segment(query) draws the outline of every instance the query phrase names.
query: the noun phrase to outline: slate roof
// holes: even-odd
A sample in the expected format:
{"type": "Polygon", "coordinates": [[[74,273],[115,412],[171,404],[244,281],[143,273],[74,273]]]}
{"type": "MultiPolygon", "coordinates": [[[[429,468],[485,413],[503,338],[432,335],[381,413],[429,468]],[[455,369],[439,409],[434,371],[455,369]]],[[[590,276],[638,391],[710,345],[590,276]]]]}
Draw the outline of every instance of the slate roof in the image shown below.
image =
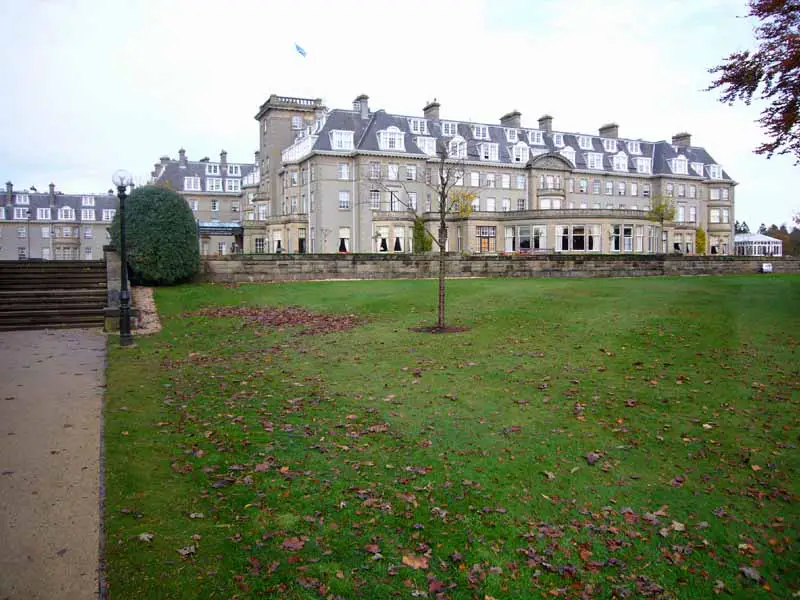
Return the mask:
{"type": "Polygon", "coordinates": [[[186,161],[186,165],[182,167],[179,160],[171,159],[163,166],[158,177],[154,178],[153,183],[167,182],[174,191],[192,193],[207,193],[206,177],[223,179],[222,192],[207,192],[217,194],[230,194],[237,195],[241,192],[225,192],[226,184],[224,180],[231,179],[240,180],[240,190],[245,177],[256,168],[256,164],[246,163],[227,162],[227,165],[234,165],[239,166],[241,175],[228,177],[227,172],[220,162],[204,161],[186,161]],[[200,177],[201,190],[184,190],[184,177],[200,177]],[[206,168],[207,164],[219,165],[219,175],[206,175],[206,168]]]}
{"type": "MultiPolygon", "coordinates": [[[[75,212],[75,219],[63,222],[82,223],[82,210],[94,210],[94,220],[86,220],[85,223],[103,223],[102,216],[104,209],[118,209],[118,198],[112,194],[64,194],[57,191],[53,197],[54,201],[50,219],[40,220],[43,222],[58,221],[58,210],[63,207],[71,207],[75,212]],[[82,205],[83,196],[91,196],[95,198],[93,207],[82,205]]],[[[37,208],[51,208],[51,197],[49,193],[34,192],[22,190],[13,191],[13,200],[9,204],[6,192],[2,192],[0,199],[0,206],[5,206],[5,221],[13,220],[14,207],[24,207],[29,209],[31,222],[37,221],[37,208]],[[28,196],[29,205],[22,205],[17,203],[17,197],[24,194],[28,196]]]]}
{"type": "MultiPolygon", "coordinates": [[[[394,115],[381,110],[370,113],[368,118],[363,119],[358,111],[342,109],[334,109],[327,112],[325,123],[319,131],[312,150],[323,152],[344,152],[332,149],[330,132],[334,130],[354,131],[354,150],[364,152],[379,152],[390,154],[425,155],[414,140],[420,135],[411,131],[409,119],[423,119],[419,116],[394,115]],[[391,126],[396,127],[405,134],[405,151],[380,151],[377,134],[391,126]]],[[[669,141],[652,142],[631,138],[616,138],[618,150],[628,154],[628,173],[637,173],[636,164],[632,159],[639,156],[652,159],[652,176],[662,175],[700,178],[691,167],[691,162],[701,162],[705,165],[717,164],[712,157],[704,148],[696,146],[675,146],[669,141]],[[685,156],[689,163],[688,175],[675,174],[671,171],[668,161],[680,155],[685,156]],[[641,154],[628,153],[627,141],[640,142],[641,154]]],[[[428,137],[441,138],[448,142],[452,137],[443,135],[441,122],[457,123],[457,132],[467,143],[467,160],[490,164],[522,164],[514,162],[511,148],[514,144],[506,140],[506,127],[497,124],[481,123],[470,123],[447,119],[435,120],[427,119],[428,137]],[[498,144],[498,162],[480,160],[478,144],[483,141],[498,144]],[[473,129],[475,125],[488,127],[490,140],[474,139],[473,129]]],[[[586,152],[594,152],[603,154],[603,171],[619,174],[624,172],[613,170],[613,157],[617,152],[606,152],[603,143],[603,138],[597,134],[556,131],[548,132],[542,131],[544,145],[528,144],[528,132],[541,130],[529,128],[517,128],[517,139],[529,145],[531,155],[560,151],[568,147],[575,151],[575,169],[587,169],[586,152]],[[584,150],[578,146],[578,136],[589,136],[592,140],[593,150],[584,150]],[[562,134],[564,146],[558,148],[554,142],[554,134],[562,134]]],[[[723,169],[721,181],[732,182],[731,177],[723,169]]],[[[704,178],[709,176],[708,169],[704,169],[704,178]]],[[[602,172],[596,169],[590,170],[594,172],[602,172]]]]}

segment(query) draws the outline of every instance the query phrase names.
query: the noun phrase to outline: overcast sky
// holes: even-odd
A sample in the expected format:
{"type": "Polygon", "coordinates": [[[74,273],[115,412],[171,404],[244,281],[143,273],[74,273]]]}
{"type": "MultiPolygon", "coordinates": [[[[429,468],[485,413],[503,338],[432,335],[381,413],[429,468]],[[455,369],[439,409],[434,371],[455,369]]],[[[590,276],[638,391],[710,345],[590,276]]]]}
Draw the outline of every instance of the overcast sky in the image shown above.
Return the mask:
{"type": "Polygon", "coordinates": [[[535,127],[538,116],[551,113],[557,130],[592,133],[609,120],[620,124],[620,136],[659,141],[685,129],[740,183],[736,192],[736,217],[752,225],[788,222],[800,206],[800,172],[786,155],[768,160],[751,152],[763,139],[756,122],[761,105],[728,107],[717,102],[717,94],[702,91],[711,80],[707,70],[730,52],[752,46],[752,22],[739,17],[745,14],[745,0],[447,0],[309,0],[290,2],[263,0],[0,0],[3,42],[0,46],[0,176],[19,187],[44,189],[51,181],[67,193],[107,191],[113,170],[125,167],[143,183],[159,156],[186,148],[189,158],[215,157],[225,148],[231,161],[251,161],[258,144],[258,127],[252,116],[270,93],[322,97],[329,108],[348,107],[357,94],[368,93],[371,107],[420,116],[425,102],[437,97],[443,118],[494,122],[511,109],[521,110],[523,126],[535,127]],[[308,51],[305,59],[294,52],[295,41],[308,51]]]}

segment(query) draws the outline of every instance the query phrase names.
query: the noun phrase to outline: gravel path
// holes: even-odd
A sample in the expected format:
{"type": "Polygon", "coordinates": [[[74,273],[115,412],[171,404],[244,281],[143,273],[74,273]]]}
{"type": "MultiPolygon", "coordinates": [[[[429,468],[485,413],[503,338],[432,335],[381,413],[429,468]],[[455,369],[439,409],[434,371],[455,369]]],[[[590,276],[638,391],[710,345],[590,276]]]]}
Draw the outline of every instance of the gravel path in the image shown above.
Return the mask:
{"type": "Polygon", "coordinates": [[[99,509],[99,469],[101,418],[105,355],[105,335],[97,329],[0,332],[0,600],[57,599],[97,599],[100,518],[99,509]]]}

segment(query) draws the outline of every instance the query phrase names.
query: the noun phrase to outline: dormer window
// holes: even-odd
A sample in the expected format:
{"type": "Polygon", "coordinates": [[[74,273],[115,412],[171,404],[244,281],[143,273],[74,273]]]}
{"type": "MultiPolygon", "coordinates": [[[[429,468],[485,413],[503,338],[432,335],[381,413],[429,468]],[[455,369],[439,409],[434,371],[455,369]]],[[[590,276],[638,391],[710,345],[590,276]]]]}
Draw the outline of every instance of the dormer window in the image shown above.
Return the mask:
{"type": "Polygon", "coordinates": [[[71,221],[75,220],[75,211],[71,207],[65,206],[67,207],[61,207],[58,211],[58,220],[71,221]]]}
{"type": "Polygon", "coordinates": [[[449,137],[454,137],[458,135],[457,127],[457,123],[451,122],[441,122],[442,131],[442,135],[449,137]]]}
{"type": "Polygon", "coordinates": [[[593,148],[592,138],[589,136],[577,136],[578,145],[581,149],[592,150],[593,148]]]}
{"type": "MultiPolygon", "coordinates": [[[[559,148],[564,147],[564,141],[563,134],[559,133],[554,133],[553,136],[553,140],[554,146],[559,148]]],[[[573,151],[573,155],[574,157],[574,153],[573,151]]]]}
{"type": "Polygon", "coordinates": [[[627,155],[623,152],[619,152],[614,156],[613,161],[613,168],[615,171],[628,172],[628,160],[627,155]]]}
{"type": "Polygon", "coordinates": [[[353,150],[353,131],[335,130],[330,131],[331,148],[334,150],[353,150]]]}
{"type": "Polygon", "coordinates": [[[586,158],[587,168],[591,169],[602,170],[603,168],[603,155],[600,153],[595,153],[591,152],[586,154],[586,158]]]}
{"type": "Polygon", "coordinates": [[[213,163],[207,163],[206,166],[206,175],[219,175],[220,173],[220,168],[219,164],[213,163]]]}
{"type": "Polygon", "coordinates": [[[511,143],[516,143],[518,140],[518,130],[516,129],[507,129],[505,130],[507,141],[511,143]]]}
{"type": "Polygon", "coordinates": [[[241,175],[241,167],[242,166],[238,165],[229,164],[227,167],[227,175],[229,176],[236,177],[240,177],[241,175]]]}
{"type": "Polygon", "coordinates": [[[87,207],[94,207],[95,205],[95,197],[93,196],[82,196],[82,206],[87,207]]]}
{"type": "Polygon", "coordinates": [[[704,168],[703,170],[704,164],[701,162],[692,162],[691,165],[693,171],[699,176],[703,177],[704,175],[704,168]]]}
{"type": "Polygon", "coordinates": [[[575,161],[576,153],[574,149],[570,147],[565,147],[560,150],[560,154],[568,160],[575,166],[575,161]]]}
{"type": "Polygon", "coordinates": [[[636,141],[628,141],[627,144],[628,152],[631,154],[641,154],[641,146],[640,142],[636,141]]]}
{"type": "Polygon", "coordinates": [[[449,152],[448,154],[449,158],[466,158],[467,152],[466,143],[464,139],[459,136],[455,136],[449,143],[449,152]]]}
{"type": "Polygon", "coordinates": [[[530,130],[528,134],[529,143],[533,145],[544,145],[543,135],[541,131],[535,130],[530,130]]]}
{"type": "Polygon", "coordinates": [[[520,141],[512,147],[512,155],[514,163],[526,163],[529,159],[529,150],[528,146],[524,142],[520,141]]]}
{"type": "Polygon", "coordinates": [[[491,139],[489,133],[489,127],[482,125],[473,125],[472,130],[473,128],[473,136],[477,139],[483,139],[487,140],[491,139]]]}
{"type": "Polygon", "coordinates": [[[678,174],[688,174],[688,161],[683,155],[679,155],[679,156],[670,160],[670,167],[673,173],[678,174]]]}
{"type": "Polygon", "coordinates": [[[604,149],[607,152],[617,152],[617,140],[605,138],[602,140],[604,149]]]}
{"type": "Polygon", "coordinates": [[[421,151],[430,156],[436,156],[436,142],[435,138],[429,137],[417,137],[416,142],[421,151]]]}
{"type": "Polygon", "coordinates": [[[722,168],[718,165],[708,165],[709,173],[709,177],[712,179],[722,179],[722,168]]]}
{"type": "Polygon", "coordinates": [[[426,135],[428,134],[427,120],[423,119],[417,119],[413,118],[408,120],[410,129],[412,133],[426,135]]]}
{"type": "Polygon", "coordinates": [[[16,194],[15,199],[15,204],[20,205],[29,205],[29,195],[27,194],[16,194]]]}
{"type": "Polygon", "coordinates": [[[390,151],[405,151],[404,141],[405,137],[403,133],[395,126],[391,126],[385,130],[378,132],[378,140],[380,149],[390,151]]]}
{"type": "Polygon", "coordinates": [[[480,146],[480,155],[482,160],[494,161],[498,161],[499,153],[498,144],[494,143],[482,143],[480,146]]]}
{"type": "Polygon", "coordinates": [[[652,161],[650,158],[640,157],[636,157],[635,160],[636,169],[637,173],[646,174],[650,174],[652,171],[652,161]]]}

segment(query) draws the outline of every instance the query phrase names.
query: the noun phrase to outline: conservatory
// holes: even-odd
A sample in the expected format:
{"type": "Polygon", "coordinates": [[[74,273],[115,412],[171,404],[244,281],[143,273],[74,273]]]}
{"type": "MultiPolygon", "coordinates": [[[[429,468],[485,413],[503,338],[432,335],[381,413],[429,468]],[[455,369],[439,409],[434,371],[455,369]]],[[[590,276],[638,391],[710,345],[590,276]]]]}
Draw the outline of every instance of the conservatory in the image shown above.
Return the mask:
{"type": "Polygon", "coordinates": [[[757,234],[736,234],[734,240],[735,255],[739,256],[751,256],[778,257],[782,256],[782,241],[772,237],[756,233],[757,234]]]}

